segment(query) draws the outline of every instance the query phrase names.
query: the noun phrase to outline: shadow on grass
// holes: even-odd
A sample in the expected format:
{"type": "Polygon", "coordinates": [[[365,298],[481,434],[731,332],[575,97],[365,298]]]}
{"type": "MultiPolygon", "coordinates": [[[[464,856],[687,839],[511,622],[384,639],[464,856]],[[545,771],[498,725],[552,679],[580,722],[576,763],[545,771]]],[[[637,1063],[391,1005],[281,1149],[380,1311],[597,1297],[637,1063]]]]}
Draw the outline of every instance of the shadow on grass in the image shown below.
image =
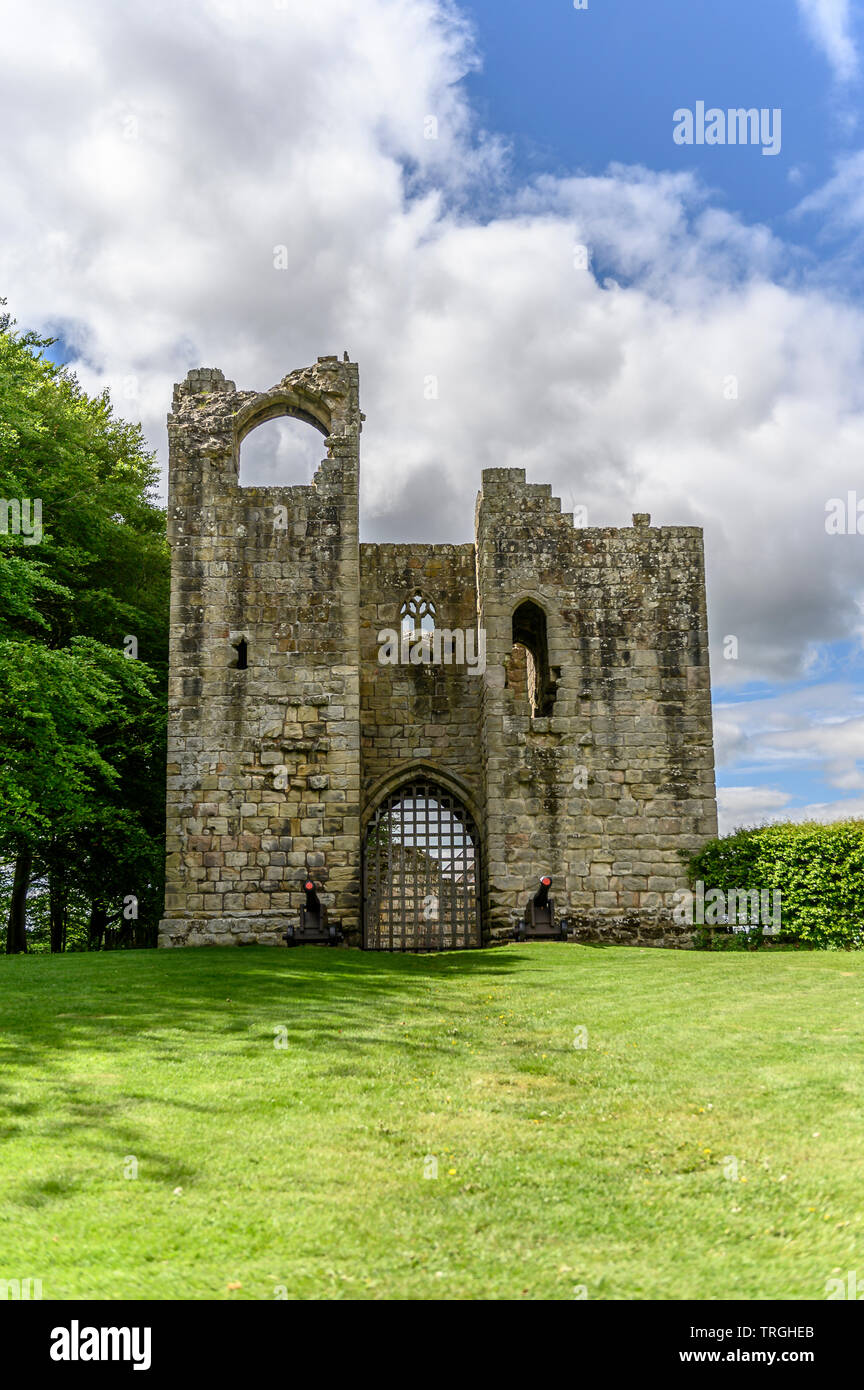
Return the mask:
{"type": "MultiPolygon", "coordinates": [[[[391,955],[322,947],[232,949],[226,948],[23,957],[0,962],[0,1077],[0,1092],[7,1090],[12,1068],[50,1068],[50,1059],[83,1047],[103,1053],[110,1076],[111,1053],[137,1049],[150,1060],[164,1061],[168,1078],[172,1061],[184,1059],[190,1042],[218,1034],[221,1056],[231,1055],[224,1038],[236,1035],[237,1048],[259,1047],[263,1035],[272,1042],[277,1025],[312,1054],[336,1047],[343,1061],[356,1049],[376,1042],[375,1033],[409,1009],[415,1023],[441,1011],[434,984],[457,977],[491,984],[513,973],[531,951],[464,951],[433,955],[391,955]]],[[[454,1022],[477,1003],[447,996],[447,1010],[454,1022]]]]}
{"type": "MultiPolygon", "coordinates": [[[[36,1146],[72,1143],[116,1165],[119,1155],[134,1154],[158,1180],[170,1186],[194,1182],[196,1174],[180,1157],[151,1146],[135,1112],[138,1104],[200,1115],[202,1126],[232,1115],[234,1123],[242,1122],[242,1098],[201,1092],[201,1070],[191,1082],[185,1066],[191,1061],[213,1058],[213,1076],[231,1087],[233,1066],[273,1048],[275,1028],[284,1028],[287,1045],[309,1063],[280,1094],[288,1107],[311,1076],[377,1077],[383,1043],[391,1060],[409,1056],[419,1072],[450,1052],[450,1030],[477,1013],[477,988],[465,998],[437,998],[436,983],[458,978],[488,987],[512,974],[531,952],[490,950],[423,956],[371,954],[349,949],[252,947],[21,957],[0,961],[0,1115],[10,1121],[4,1132],[10,1138],[29,1125],[36,1146]],[[38,1096],[19,1094],[20,1085],[38,1086],[38,1096]],[[401,1020],[410,1020],[410,1036],[400,1034],[401,1020]]],[[[78,1191],[77,1177],[41,1178],[31,1173],[14,1182],[7,1198],[25,1208],[66,1202],[78,1191]]]]}

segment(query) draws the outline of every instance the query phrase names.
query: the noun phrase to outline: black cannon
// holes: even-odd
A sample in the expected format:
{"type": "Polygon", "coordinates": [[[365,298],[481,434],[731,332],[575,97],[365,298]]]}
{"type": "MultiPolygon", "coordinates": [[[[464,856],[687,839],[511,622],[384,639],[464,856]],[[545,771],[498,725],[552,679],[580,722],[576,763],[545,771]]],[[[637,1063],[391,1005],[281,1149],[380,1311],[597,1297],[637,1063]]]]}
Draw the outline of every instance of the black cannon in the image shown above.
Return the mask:
{"type": "Polygon", "coordinates": [[[290,925],[283,937],[288,946],[307,944],[325,944],[336,946],[343,941],[341,922],[328,922],[328,910],[319,898],[314,882],[310,879],[304,879],[305,905],[300,908],[298,926],[290,925]]]}
{"type": "Polygon", "coordinates": [[[556,919],[554,899],[549,895],[552,882],[551,876],[545,875],[541,878],[538,890],[527,900],[523,919],[516,924],[514,935],[516,940],[566,940],[569,924],[566,918],[556,919]]]}

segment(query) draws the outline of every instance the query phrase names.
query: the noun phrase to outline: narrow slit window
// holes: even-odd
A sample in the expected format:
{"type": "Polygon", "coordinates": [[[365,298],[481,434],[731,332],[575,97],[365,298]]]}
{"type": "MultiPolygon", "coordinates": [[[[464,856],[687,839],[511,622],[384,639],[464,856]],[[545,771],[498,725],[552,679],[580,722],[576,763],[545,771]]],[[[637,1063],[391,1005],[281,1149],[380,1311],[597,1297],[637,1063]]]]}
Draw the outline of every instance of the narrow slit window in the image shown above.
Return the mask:
{"type": "Polygon", "coordinates": [[[236,653],[236,660],[231,664],[237,669],[242,670],[246,670],[248,666],[248,644],[246,638],[241,638],[232,644],[236,653]]]}
{"type": "Polygon", "coordinates": [[[512,635],[513,649],[511,659],[512,670],[508,682],[516,693],[528,699],[533,718],[549,716],[553,713],[556,694],[556,674],[549,667],[546,615],[538,605],[530,600],[525,600],[514,613],[512,623],[512,635]]]}

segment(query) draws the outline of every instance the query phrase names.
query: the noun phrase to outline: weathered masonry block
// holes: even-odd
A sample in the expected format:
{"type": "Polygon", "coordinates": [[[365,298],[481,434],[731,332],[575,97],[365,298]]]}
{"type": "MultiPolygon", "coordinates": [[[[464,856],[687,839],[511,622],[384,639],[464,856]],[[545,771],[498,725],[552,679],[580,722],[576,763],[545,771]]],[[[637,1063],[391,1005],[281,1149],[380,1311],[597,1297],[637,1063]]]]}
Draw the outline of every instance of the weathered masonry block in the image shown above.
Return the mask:
{"type": "Polygon", "coordinates": [[[698,527],[653,527],[642,513],[626,528],[576,528],[546,485],[527,483],[523,469],[484,470],[472,545],[359,545],[358,527],[360,413],[357,364],[325,356],[264,392],[240,391],[216,369],[193,370],[176,389],[169,423],[172,578],[167,891],[160,945],[279,943],[303,903],[303,880],[312,879],[349,945],[435,950],[507,939],[539,874],[553,874],[557,907],[571,922],[573,938],[688,944],[671,922],[672,895],[686,884],[682,855],[717,833],[702,536],[698,527]],[[293,415],[321,432],[324,458],[308,487],[240,487],[239,447],[250,430],[278,415],[293,415]]]}

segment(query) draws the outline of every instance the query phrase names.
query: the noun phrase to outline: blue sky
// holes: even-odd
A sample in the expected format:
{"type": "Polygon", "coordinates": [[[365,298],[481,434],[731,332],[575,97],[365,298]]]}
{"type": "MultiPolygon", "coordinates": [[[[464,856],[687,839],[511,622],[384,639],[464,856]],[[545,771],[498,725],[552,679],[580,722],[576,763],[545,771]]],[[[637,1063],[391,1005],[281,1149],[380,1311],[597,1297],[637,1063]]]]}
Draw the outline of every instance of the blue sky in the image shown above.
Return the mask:
{"type": "Polygon", "coordinates": [[[484,125],[509,137],[519,174],[587,172],[601,174],[610,163],[643,164],[652,169],[696,169],[722,202],[750,221],[764,221],[811,249],[818,244],[818,221],[789,217],[802,196],[828,179],[834,157],[858,149],[858,127],[850,119],[861,93],[860,81],[846,82],[840,92],[825,55],[816,48],[791,0],[723,0],[723,4],[674,0],[589,0],[589,10],[575,11],[567,0],[542,0],[529,6],[522,0],[473,0],[464,7],[475,21],[484,68],[465,79],[474,106],[484,125]],[[678,107],[693,107],[699,99],[707,106],[781,108],[783,144],[779,156],[765,157],[755,148],[744,159],[734,147],[677,147],[672,140],[672,114],[678,107]]]}

